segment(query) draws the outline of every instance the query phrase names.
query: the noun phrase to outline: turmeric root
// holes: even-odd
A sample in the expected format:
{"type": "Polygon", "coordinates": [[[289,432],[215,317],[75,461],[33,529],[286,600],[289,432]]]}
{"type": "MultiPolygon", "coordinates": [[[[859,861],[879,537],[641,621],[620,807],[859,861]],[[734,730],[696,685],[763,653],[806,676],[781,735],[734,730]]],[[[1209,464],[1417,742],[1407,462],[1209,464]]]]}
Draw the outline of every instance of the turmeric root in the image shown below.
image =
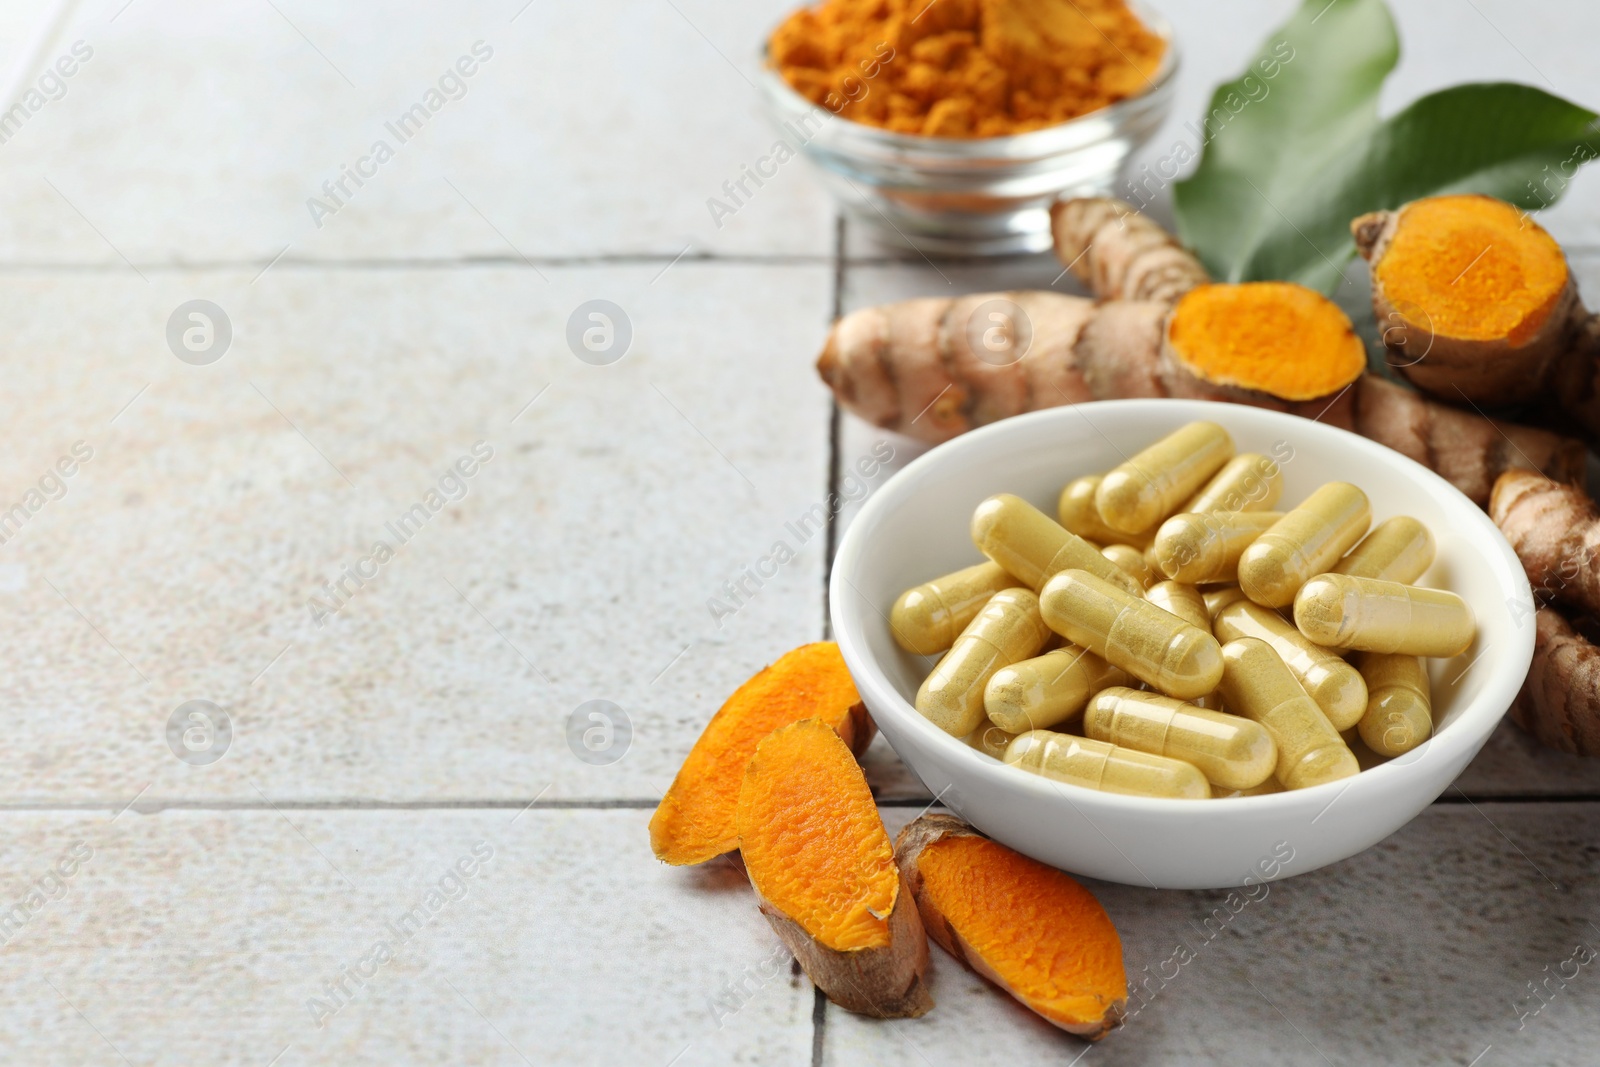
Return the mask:
{"type": "Polygon", "coordinates": [[[1394,211],[1374,212],[1351,223],[1358,250],[1371,264],[1373,306],[1396,370],[1420,388],[1454,402],[1463,397],[1476,403],[1503,404],[1526,402],[1545,390],[1552,366],[1568,351],[1583,312],[1571,272],[1559,244],[1524,212],[1505,202],[1482,195],[1452,195],[1413,201],[1394,211]]]}
{"type": "Polygon", "coordinates": [[[737,812],[741,856],[769,923],[821,991],[846,1010],[881,1018],[916,1017],[934,1006],[924,980],[928,959],[926,937],[914,899],[895,862],[891,844],[862,771],[849,748],[829,725],[809,718],[775,730],[758,744],[743,777],[737,812]]]}
{"type": "Polygon", "coordinates": [[[1600,650],[1553,608],[1539,607],[1535,617],[1535,651],[1528,676],[1510,711],[1512,720],[1546,746],[1580,756],[1600,757],[1600,650]]]}
{"type": "Polygon", "coordinates": [[[1081,198],[1058,201],[1050,211],[1056,255],[1098,299],[1173,302],[1192,289],[1211,281],[1199,260],[1172,235],[1124,201],[1110,198],[1081,198]]]}
{"type": "Polygon", "coordinates": [[[822,641],[794,649],[741,685],[712,718],[689,753],[649,824],[652,847],[658,858],[673,865],[697,864],[738,848],[736,809],[746,767],[760,740],[777,728],[805,718],[817,718],[835,730],[854,752],[863,752],[876,732],[835,643],[822,641]]]}
{"type": "MultiPolygon", "coordinates": [[[[1600,567],[1595,564],[1600,547],[1600,523],[1594,503],[1582,491],[1521,470],[1503,474],[1495,484],[1489,510],[1519,558],[1538,596],[1568,606],[1581,621],[1600,611],[1600,567]]],[[[1584,756],[1600,756],[1600,649],[1554,607],[1539,606],[1535,616],[1535,650],[1529,673],[1511,711],[1512,720],[1549,747],[1584,756]]]]}
{"type": "Polygon", "coordinates": [[[1568,606],[1586,614],[1600,614],[1600,520],[1594,502],[1579,488],[1554,482],[1531,472],[1513,471],[1503,474],[1494,485],[1489,510],[1492,520],[1499,526],[1522,563],[1530,583],[1539,596],[1568,606]]]}
{"type": "Polygon", "coordinates": [[[896,838],[895,852],[902,874],[915,895],[927,933],[941,948],[1054,1025],[1089,1040],[1098,1040],[1120,1021],[1126,1003],[1127,987],[1120,940],[1105,910],[1085,888],[1064,873],[1023,856],[977,833],[958,819],[945,815],[924,815],[905,827],[896,838]]]}
{"type": "Polygon", "coordinates": [[[1192,290],[1173,307],[1160,302],[1119,300],[1097,305],[1086,299],[1047,292],[988,293],[959,298],[914,300],[855,311],[836,322],[818,361],[818,371],[844,408],[879,426],[937,443],[977,426],[1030,410],[1102,399],[1178,396],[1248,403],[1313,417],[1378,441],[1434,469],[1482,506],[1500,471],[1532,467],[1561,482],[1574,481],[1582,472],[1584,448],[1576,441],[1541,430],[1501,423],[1443,405],[1371,375],[1363,375],[1349,321],[1332,303],[1307,290],[1274,282],[1237,286],[1206,285],[1192,290]],[[989,362],[975,355],[972,338],[983,334],[968,321],[980,308],[1006,300],[1031,320],[1031,344],[1009,362],[989,362]],[[1269,315],[1297,331],[1278,334],[1238,331],[1229,308],[1269,315]],[[1267,350],[1246,348],[1251,336],[1267,350]],[[1311,395],[1323,387],[1332,395],[1311,395]]]}

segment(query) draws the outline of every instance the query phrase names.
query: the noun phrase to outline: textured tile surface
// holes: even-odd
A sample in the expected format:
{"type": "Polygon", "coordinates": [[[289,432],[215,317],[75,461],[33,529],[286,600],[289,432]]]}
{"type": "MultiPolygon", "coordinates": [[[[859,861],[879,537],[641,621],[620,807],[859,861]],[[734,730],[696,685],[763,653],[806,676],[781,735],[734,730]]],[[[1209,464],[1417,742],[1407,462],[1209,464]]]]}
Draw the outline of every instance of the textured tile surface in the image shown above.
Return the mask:
{"type": "Polygon", "coordinates": [[[827,492],[827,399],[805,363],[773,352],[787,338],[816,336],[826,316],[828,271],[820,267],[678,265],[652,282],[662,266],[514,270],[321,272],[276,269],[251,287],[247,275],[160,275],[148,286],[130,273],[4,277],[0,283],[13,375],[3,411],[12,447],[0,462],[8,507],[80,438],[95,454],[0,552],[14,721],[30,738],[0,754],[13,801],[124,799],[151,782],[145,802],[174,797],[377,798],[658,796],[708,715],[746,675],[821,631],[823,535],[797,538],[788,526],[827,492]],[[166,350],[162,323],[181,298],[203,292],[229,309],[237,339],[218,363],[188,367],[166,350]],[[222,704],[237,725],[229,757],[205,768],[174,760],[163,735],[171,712],[192,698],[222,704]],[[626,307],[635,332],[630,352],[613,366],[585,366],[566,347],[570,311],[600,293],[626,307]],[[592,698],[623,706],[638,731],[625,760],[590,766],[568,751],[566,717],[592,698]],[[736,598],[722,590],[787,538],[796,557],[736,598]],[[444,506],[403,544],[394,532],[431,490],[444,506]],[[494,455],[469,479],[440,480],[480,440],[494,455]],[[375,578],[330,591],[348,566],[375,578]],[[317,626],[310,601],[342,608],[317,626]],[[378,540],[396,549],[392,561],[371,563],[378,540]]]}
{"type": "Polygon", "coordinates": [[[0,1014],[0,1044],[7,1062],[53,1067],[99,1064],[383,1064],[498,1065],[546,1063],[804,1064],[809,1057],[813,992],[757,911],[745,876],[725,864],[689,871],[663,867],[644,848],[646,811],[500,810],[452,812],[170,812],[162,815],[8,814],[0,857],[0,900],[23,900],[38,881],[45,901],[0,947],[7,1010],[0,1014]]]}
{"type": "Polygon", "coordinates": [[[1050,1027],[934,949],[934,1012],[920,1019],[888,1024],[828,1011],[825,1064],[1071,1063],[1170,1064],[1308,1065],[1329,1063],[1458,1064],[1477,1062],[1574,1066],[1592,1062],[1593,1016],[1600,997],[1593,964],[1566,964],[1579,944],[1600,953],[1600,930],[1590,925],[1600,899],[1600,816],[1590,804],[1435,806],[1408,827],[1357,858],[1269,886],[1252,901],[1224,892],[1160,892],[1090,882],[1121,932],[1130,982],[1145,989],[1127,1026],[1092,1048],[1050,1027]],[[1564,989],[1555,978],[1540,1001],[1527,986],[1547,979],[1546,967],[1567,976],[1564,989]]]}

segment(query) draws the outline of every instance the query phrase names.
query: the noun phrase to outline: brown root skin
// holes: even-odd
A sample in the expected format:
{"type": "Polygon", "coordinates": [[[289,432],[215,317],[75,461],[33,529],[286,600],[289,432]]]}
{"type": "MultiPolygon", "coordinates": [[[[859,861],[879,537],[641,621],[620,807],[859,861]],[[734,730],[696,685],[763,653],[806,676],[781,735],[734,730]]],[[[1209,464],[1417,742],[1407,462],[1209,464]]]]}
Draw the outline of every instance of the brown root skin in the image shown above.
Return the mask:
{"type": "Polygon", "coordinates": [[[1059,201],[1050,210],[1056,255],[1099,300],[1145,300],[1170,303],[1210,279],[1200,261],[1172,235],[1124,201],[1111,198],[1082,198],[1059,201]]]}
{"type": "Polygon", "coordinates": [[[1553,608],[1539,607],[1535,617],[1535,649],[1529,673],[1511,709],[1511,720],[1547,747],[1585,757],[1600,756],[1600,650],[1553,608]]]}
{"type": "Polygon", "coordinates": [[[801,926],[763,899],[759,908],[774,932],[800,963],[808,976],[834,1003],[851,1012],[884,1019],[918,1017],[935,1007],[925,977],[930,956],[923,924],[913,895],[902,876],[899,896],[889,918],[891,944],[885,947],[844,951],[830,949],[810,937],[801,926]]]}
{"type": "Polygon", "coordinates": [[[1600,614],[1600,523],[1594,503],[1583,490],[1525,471],[1509,471],[1496,480],[1489,507],[1490,516],[1501,529],[1521,561],[1531,586],[1542,596],[1590,615],[1600,614]]]}
{"type": "Polygon", "coordinates": [[[1583,476],[1586,449],[1579,441],[1534,428],[1503,422],[1439,403],[1368,373],[1356,383],[1353,423],[1346,427],[1405,455],[1440,474],[1481,507],[1487,507],[1496,479],[1504,472],[1537,467],[1538,472],[1558,482],[1576,484],[1583,476]]]}
{"type": "MultiPolygon", "coordinates": [[[[1418,203],[1483,203],[1480,213],[1487,224],[1518,218],[1517,231],[1532,227],[1538,240],[1550,240],[1543,230],[1513,208],[1489,197],[1438,197],[1406,205],[1395,211],[1376,211],[1353,220],[1351,229],[1358,251],[1371,264],[1373,309],[1396,372],[1420,389],[1452,403],[1469,402],[1494,406],[1523,403],[1550,394],[1564,407],[1565,395],[1552,391],[1553,378],[1562,373],[1576,335],[1590,315],[1582,307],[1572,275],[1567,271],[1564,285],[1541,313],[1544,317],[1530,337],[1454,337],[1427,310],[1393,298],[1380,277],[1381,266],[1402,223],[1403,214],[1418,203]]],[[[1516,233],[1507,232],[1506,243],[1522,239],[1516,233]]],[[[1583,424],[1600,428],[1599,420],[1583,424]]]]}

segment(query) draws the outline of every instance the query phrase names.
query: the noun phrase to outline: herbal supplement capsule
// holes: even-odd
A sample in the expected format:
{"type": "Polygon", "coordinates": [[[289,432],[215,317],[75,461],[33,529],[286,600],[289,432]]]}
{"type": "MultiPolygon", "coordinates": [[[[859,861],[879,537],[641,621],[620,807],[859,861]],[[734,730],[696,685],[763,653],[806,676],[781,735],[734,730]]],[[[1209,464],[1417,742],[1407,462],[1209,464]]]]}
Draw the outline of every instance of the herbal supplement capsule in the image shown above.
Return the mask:
{"type": "Polygon", "coordinates": [[[1406,516],[1396,516],[1379,524],[1332,569],[1332,573],[1411,584],[1421,577],[1434,560],[1436,547],[1434,538],[1429,529],[1416,519],[1406,516]]]}
{"type": "Polygon", "coordinates": [[[1076,478],[1063,489],[1058,502],[1058,516],[1060,524],[1071,532],[1089,541],[1103,546],[1116,543],[1130,544],[1139,549],[1147,548],[1154,535],[1154,527],[1139,533],[1128,533],[1111,529],[1100,518],[1095,502],[1095,494],[1102,479],[1099,474],[1076,478]]]}
{"type": "Polygon", "coordinates": [[[1245,549],[1238,562],[1238,583],[1251,600],[1268,607],[1285,607],[1293,602],[1298,589],[1311,577],[1329,570],[1365,533],[1370,522],[1370,506],[1364,492],[1349,483],[1337,482],[1324,484],[1245,549]]]}
{"type": "Polygon", "coordinates": [[[1367,685],[1370,695],[1366,711],[1358,725],[1358,731],[1363,741],[1378,755],[1392,758],[1412,750],[1431,736],[1432,724],[1430,686],[1424,663],[1414,656],[1365,652],[1356,654],[1355,661],[1367,685]]]}
{"type": "Polygon", "coordinates": [[[1277,463],[1260,453],[1242,453],[1233,457],[1197,494],[1181,507],[1180,511],[1187,513],[1206,513],[1214,511],[1263,511],[1271,509],[1280,498],[1283,490],[1283,479],[1277,463]]]}
{"type": "Polygon", "coordinates": [[[956,640],[919,689],[914,706],[924,717],[955,737],[965,737],[984,722],[984,690],[988,681],[999,668],[1036,655],[1049,634],[1040,617],[1037,597],[1029,590],[1011,587],[994,595],[956,640]]]}
{"type": "Polygon", "coordinates": [[[1096,692],[1107,687],[1127,685],[1130,680],[1127,674],[1091,652],[1069,645],[1059,649],[1003,667],[990,678],[984,693],[984,707],[990,722],[1012,733],[1054,726],[1078,715],[1096,692]]]}
{"type": "Polygon", "coordinates": [[[1135,580],[1142,589],[1147,589],[1158,577],[1147,564],[1144,553],[1137,548],[1126,544],[1111,544],[1102,548],[1100,553],[1135,580]]]}
{"type": "Polygon", "coordinates": [[[1203,486],[1233,455],[1234,445],[1226,430],[1213,422],[1194,422],[1178,429],[1105,475],[1096,491],[1096,505],[1102,521],[1111,528],[1131,533],[1147,530],[1172,513],[1203,486]]]}
{"type": "Polygon", "coordinates": [[[1204,597],[1194,586],[1169,580],[1156,583],[1146,591],[1145,598],[1151,603],[1199,629],[1209,632],[1211,628],[1211,619],[1204,597]]]}
{"type": "Polygon", "coordinates": [[[1103,690],[1090,701],[1084,715],[1083,732],[1090,738],[1149,753],[1178,759],[1196,766],[1213,785],[1225,790],[1253,788],[1272,776],[1278,758],[1275,744],[1264,727],[1250,719],[1196,707],[1188,703],[1128,688],[1115,687],[1103,690]]]}
{"type": "Polygon", "coordinates": [[[1243,598],[1222,608],[1213,619],[1213,632],[1219,641],[1226,642],[1246,637],[1262,640],[1272,648],[1321,709],[1335,730],[1344,731],[1355,725],[1367,711],[1368,690],[1359,671],[1332,652],[1310,641],[1276,612],[1243,598]]]}
{"type": "Polygon", "coordinates": [[[1303,635],[1321,646],[1417,656],[1448,658],[1467,650],[1475,635],[1475,620],[1472,610],[1461,597],[1447,591],[1411,586],[1395,582],[1323,573],[1306,582],[1294,600],[1294,622],[1303,635]]]}
{"type": "Polygon", "coordinates": [[[1050,628],[1167,695],[1186,700],[1203,696],[1215,689],[1222,671],[1219,646],[1212,635],[1128,592],[1076,568],[1050,579],[1040,597],[1040,612],[1050,628]]]}
{"type": "Polygon", "coordinates": [[[1356,775],[1360,768],[1352,752],[1272,648],[1257,638],[1242,638],[1223,645],[1222,653],[1225,665],[1221,688],[1230,709],[1264,726],[1278,747],[1278,758],[1275,777],[1288,790],[1305,788],[1356,775]]]}
{"type": "Polygon", "coordinates": [[[1091,739],[1044,730],[1036,730],[1021,734],[1008,745],[1004,757],[1006,763],[1051,779],[1108,792],[1182,799],[1203,799],[1210,797],[1210,787],[1203,773],[1196,767],[1178,760],[1142,752],[1091,739]]]}
{"type": "Polygon", "coordinates": [[[1003,760],[1005,749],[1016,735],[986,722],[965,739],[968,745],[998,760],[1003,760]]]}
{"type": "Polygon", "coordinates": [[[1213,619],[1221,609],[1229,604],[1246,598],[1242,590],[1236,585],[1230,585],[1206,590],[1203,595],[1208,612],[1213,619]]]}
{"type": "Polygon", "coordinates": [[[1167,519],[1158,530],[1153,550],[1160,570],[1167,578],[1191,584],[1234,579],[1241,554],[1259,537],[1283,517],[1279,512],[1260,511],[1256,512],[1216,512],[1204,514],[1180,514],[1167,519]]]}
{"type": "Polygon", "coordinates": [[[992,561],[965,568],[929,581],[903,593],[891,609],[890,620],[891,631],[897,643],[906,651],[919,655],[936,655],[949,649],[954,641],[994,594],[1015,584],[1015,580],[1001,567],[992,561]]]}
{"type": "Polygon", "coordinates": [[[1250,789],[1242,790],[1229,794],[1229,798],[1267,795],[1284,792],[1284,788],[1275,776],[1269,776],[1266,780],[1257,786],[1250,789]]]}
{"type": "Polygon", "coordinates": [[[1084,570],[1132,592],[1142,594],[1142,587],[1101,553],[1097,547],[1066,530],[1028,502],[1010,494],[998,494],[983,501],[975,510],[971,525],[971,536],[980,551],[1011,574],[1018,582],[1038,590],[1054,575],[1069,568],[1084,570]]]}

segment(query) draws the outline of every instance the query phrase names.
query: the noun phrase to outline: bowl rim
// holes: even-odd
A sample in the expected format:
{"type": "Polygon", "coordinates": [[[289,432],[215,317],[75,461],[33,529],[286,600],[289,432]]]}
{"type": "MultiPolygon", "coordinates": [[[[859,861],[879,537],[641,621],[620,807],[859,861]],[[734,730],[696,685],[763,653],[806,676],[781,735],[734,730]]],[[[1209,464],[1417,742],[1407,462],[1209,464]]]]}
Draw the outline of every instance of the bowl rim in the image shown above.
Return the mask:
{"type": "MultiPolygon", "coordinates": [[[[840,541],[829,579],[829,618],[836,642],[875,719],[884,717],[874,705],[886,709],[895,726],[917,731],[948,760],[991,783],[1039,798],[1056,797],[1132,814],[1192,817],[1241,811],[1290,814],[1303,810],[1311,800],[1329,796],[1328,807],[1351,788],[1383,790],[1424,761],[1448,764],[1459,756],[1464,764],[1487,741],[1519,691],[1533,656],[1535,627],[1511,622],[1516,645],[1505,653],[1519,670],[1492,673],[1482,692],[1457,713],[1456,720],[1410,752],[1367,769],[1353,777],[1302,789],[1258,796],[1229,798],[1228,805],[1197,805],[1194,801],[1103,792],[1014,770],[926,721],[888,678],[844,607],[848,600],[866,601],[850,579],[871,530],[892,508],[898,496],[912,491],[950,456],[1038,423],[1086,415],[1078,405],[1064,405],[1011,417],[968,432],[932,448],[891,477],[866,500],[840,541]]],[[[1094,411],[1132,418],[1154,406],[1182,405],[1196,418],[1227,424],[1228,415],[1244,410],[1267,420],[1303,430],[1308,422],[1355,450],[1356,459],[1388,465],[1415,481],[1430,483],[1454,496],[1479,536],[1466,536],[1469,543],[1489,546],[1512,578],[1515,598],[1526,603],[1530,620],[1534,598],[1522,566],[1508,542],[1487,515],[1441,476],[1403,455],[1350,431],[1272,409],[1182,398],[1141,398],[1091,402],[1094,411]]],[[[886,606],[871,605],[884,617],[886,606]]]]}
{"type": "Polygon", "coordinates": [[[1092,135],[1097,124],[1119,121],[1123,116],[1159,100],[1174,85],[1181,58],[1179,45],[1170,21],[1153,8],[1136,0],[1127,4],[1146,26],[1167,44],[1158,69],[1139,92],[1065,122],[1024,133],[990,137],[948,138],[903,133],[849,119],[816,104],[797,92],[779,73],[769,58],[771,36],[793,12],[786,13],[761,39],[758,76],[769,99],[795,110],[817,110],[846,124],[843,135],[877,143],[881,147],[907,154],[917,153],[958,158],[981,158],[1026,159],[1077,149],[1103,138],[1092,135]]]}

